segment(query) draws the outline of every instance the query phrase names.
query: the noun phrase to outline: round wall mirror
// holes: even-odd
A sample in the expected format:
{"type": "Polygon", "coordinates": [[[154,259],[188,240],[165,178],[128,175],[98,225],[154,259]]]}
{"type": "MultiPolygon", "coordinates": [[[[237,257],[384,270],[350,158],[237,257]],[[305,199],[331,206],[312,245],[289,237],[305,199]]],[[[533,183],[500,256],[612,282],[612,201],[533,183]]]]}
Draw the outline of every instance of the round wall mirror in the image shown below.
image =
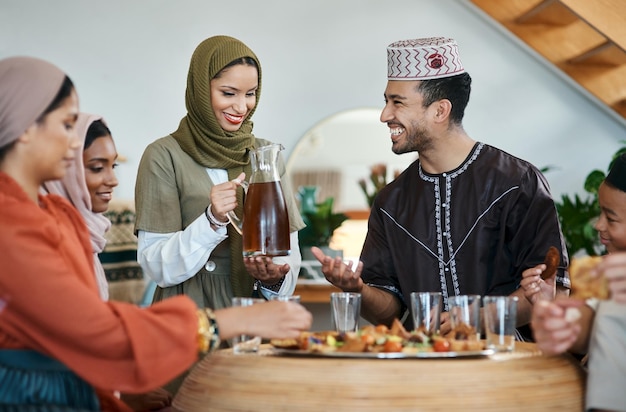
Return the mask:
{"type": "Polygon", "coordinates": [[[364,179],[369,191],[373,188],[369,179],[371,167],[378,164],[386,164],[387,174],[387,182],[392,181],[395,173],[403,170],[418,157],[416,153],[397,155],[392,152],[388,126],[380,121],[381,108],[359,108],[340,112],[322,120],[308,131],[299,141],[290,155],[286,166],[296,193],[300,186],[319,186],[318,197],[319,203],[331,195],[334,199],[334,212],[369,211],[367,198],[359,184],[359,180],[364,179]]]}
{"type": "MultiPolygon", "coordinates": [[[[346,213],[350,218],[334,231],[330,245],[332,249],[341,250],[345,258],[357,262],[367,231],[367,217],[370,213],[367,198],[358,181],[364,179],[370,194],[374,187],[369,179],[372,166],[382,164],[386,165],[386,183],[392,181],[396,173],[402,171],[417,158],[417,153],[397,155],[392,152],[389,130],[386,124],[380,122],[381,108],[358,108],[337,113],[322,120],[313,127],[299,140],[287,161],[287,171],[292,182],[294,193],[301,186],[319,186],[316,202],[322,202],[329,197],[334,198],[333,211],[346,213]]],[[[303,261],[303,267],[311,270],[318,265],[316,261],[303,261]]]]}

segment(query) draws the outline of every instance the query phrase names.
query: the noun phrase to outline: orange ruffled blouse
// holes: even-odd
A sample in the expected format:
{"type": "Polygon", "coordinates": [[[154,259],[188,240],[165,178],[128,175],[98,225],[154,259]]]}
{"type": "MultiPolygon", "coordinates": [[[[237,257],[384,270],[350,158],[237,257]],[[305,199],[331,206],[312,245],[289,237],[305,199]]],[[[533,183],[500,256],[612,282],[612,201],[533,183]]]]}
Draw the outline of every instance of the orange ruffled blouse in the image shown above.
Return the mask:
{"type": "Polygon", "coordinates": [[[129,393],[142,393],[165,384],[188,368],[197,358],[197,317],[195,304],[185,296],[174,297],[144,309],[124,302],[104,302],[100,299],[93,271],[93,257],[88,231],[79,213],[63,198],[55,195],[39,196],[40,205],[34,204],[18,184],[5,173],[0,173],[0,349],[31,349],[59,360],[96,388],[104,410],[129,410],[126,406],[114,397],[114,391],[129,393]]]}

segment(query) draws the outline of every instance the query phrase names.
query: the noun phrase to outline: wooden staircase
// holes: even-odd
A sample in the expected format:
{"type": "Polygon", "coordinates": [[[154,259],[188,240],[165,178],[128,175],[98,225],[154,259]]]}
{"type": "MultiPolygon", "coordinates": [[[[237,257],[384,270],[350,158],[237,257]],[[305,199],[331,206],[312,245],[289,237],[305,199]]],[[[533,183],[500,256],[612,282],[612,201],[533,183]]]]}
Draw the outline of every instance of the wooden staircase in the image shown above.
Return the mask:
{"type": "Polygon", "coordinates": [[[466,0],[490,17],[552,64],[596,99],[626,125],[626,0],[466,0]]]}

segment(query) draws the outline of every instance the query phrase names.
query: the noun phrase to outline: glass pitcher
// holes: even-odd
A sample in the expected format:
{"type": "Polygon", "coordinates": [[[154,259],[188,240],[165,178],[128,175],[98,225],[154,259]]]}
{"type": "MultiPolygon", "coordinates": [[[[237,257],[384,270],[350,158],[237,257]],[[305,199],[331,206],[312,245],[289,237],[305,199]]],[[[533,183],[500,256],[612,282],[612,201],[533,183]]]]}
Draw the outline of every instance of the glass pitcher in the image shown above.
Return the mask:
{"type": "Polygon", "coordinates": [[[290,232],[289,217],[278,168],[278,160],[280,152],[285,148],[280,144],[272,144],[254,149],[250,152],[252,172],[248,182],[240,182],[246,194],[244,204],[243,218],[239,219],[233,212],[229,212],[228,217],[235,228],[243,236],[243,256],[284,256],[290,254],[290,232]]]}

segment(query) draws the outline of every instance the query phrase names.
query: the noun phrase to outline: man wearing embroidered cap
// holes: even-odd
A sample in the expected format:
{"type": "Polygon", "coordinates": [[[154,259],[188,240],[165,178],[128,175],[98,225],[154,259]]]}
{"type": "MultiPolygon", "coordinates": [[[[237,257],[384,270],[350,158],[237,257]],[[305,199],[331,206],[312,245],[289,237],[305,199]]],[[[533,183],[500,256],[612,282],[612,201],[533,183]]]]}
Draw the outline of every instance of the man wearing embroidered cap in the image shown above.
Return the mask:
{"type": "MultiPolygon", "coordinates": [[[[354,271],[349,266],[325,256],[318,250],[314,250],[328,280],[344,290],[362,292],[362,315],[373,323],[389,323],[395,318],[401,318],[409,306],[410,293],[414,291],[442,291],[446,312],[448,296],[464,294],[525,296],[519,287],[523,272],[527,270],[538,272],[545,270],[544,257],[550,246],[556,246],[562,255],[558,271],[548,280],[557,286],[557,293],[568,294],[569,280],[567,272],[568,259],[555,208],[546,179],[534,165],[472,138],[463,130],[462,119],[470,96],[471,80],[461,61],[457,44],[452,38],[436,37],[397,41],[387,47],[388,78],[381,120],[389,126],[393,153],[418,152],[419,158],[378,194],[371,210],[367,235],[361,255],[361,261],[354,271]]],[[[532,305],[525,299],[520,299],[517,315],[519,338],[530,338],[528,325],[532,305]]],[[[443,313],[441,333],[449,331],[448,315],[443,313]]],[[[406,327],[412,327],[409,315],[406,327]]]]}
{"type": "MultiPolygon", "coordinates": [[[[595,225],[602,243],[608,253],[595,268],[596,274],[604,276],[608,281],[609,299],[599,301],[595,299],[584,301],[572,298],[551,301],[543,300],[534,305],[532,320],[533,332],[539,347],[546,354],[559,354],[567,351],[577,354],[589,353],[586,393],[586,410],[626,410],[626,394],[623,390],[626,382],[626,293],[626,153],[614,159],[608,175],[598,190],[598,197],[601,213],[595,225]],[[577,307],[579,316],[572,318],[570,312],[577,307]]],[[[543,289],[533,285],[541,280],[531,279],[528,283],[526,273],[523,285],[528,298],[536,294],[545,293],[543,289]]]]}

